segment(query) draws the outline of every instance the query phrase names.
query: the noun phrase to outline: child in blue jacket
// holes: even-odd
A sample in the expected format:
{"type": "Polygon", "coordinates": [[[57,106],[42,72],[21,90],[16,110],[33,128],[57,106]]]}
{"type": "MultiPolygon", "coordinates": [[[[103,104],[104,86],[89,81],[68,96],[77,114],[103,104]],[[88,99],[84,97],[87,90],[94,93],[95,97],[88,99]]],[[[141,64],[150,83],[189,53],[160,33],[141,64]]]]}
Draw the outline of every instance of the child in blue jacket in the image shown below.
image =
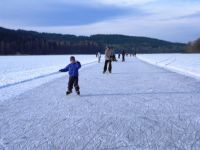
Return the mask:
{"type": "Polygon", "coordinates": [[[81,67],[81,65],[79,61],[76,61],[74,56],[71,56],[70,59],[70,64],[65,67],[64,69],[61,69],[58,71],[63,72],[69,72],[69,77],[68,88],[68,92],[67,90],[66,95],[68,95],[72,93],[73,86],[74,86],[76,91],[77,95],[80,95],[80,88],[78,83],[79,77],[79,73],[78,71],[81,67]]]}

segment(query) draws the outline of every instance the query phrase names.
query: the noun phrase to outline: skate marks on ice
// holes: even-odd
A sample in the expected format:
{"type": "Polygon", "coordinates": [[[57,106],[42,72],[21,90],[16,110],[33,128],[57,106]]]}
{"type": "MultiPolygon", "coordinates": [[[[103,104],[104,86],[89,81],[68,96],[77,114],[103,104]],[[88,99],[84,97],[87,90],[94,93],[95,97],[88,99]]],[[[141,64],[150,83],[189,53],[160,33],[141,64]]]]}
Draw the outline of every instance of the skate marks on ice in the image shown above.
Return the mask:
{"type": "Polygon", "coordinates": [[[101,94],[93,94],[95,93],[87,94],[83,94],[79,96],[82,97],[89,97],[87,98],[92,97],[98,97],[113,96],[127,96],[142,95],[166,95],[171,94],[175,95],[180,94],[184,95],[191,94],[198,94],[200,98],[200,92],[191,92],[179,91],[177,92],[144,92],[138,93],[140,92],[136,93],[117,93],[101,94]]]}
{"type": "Polygon", "coordinates": [[[7,148],[6,144],[5,144],[3,139],[0,139],[0,150],[7,150],[7,148]]]}
{"type": "Polygon", "coordinates": [[[9,150],[16,149],[24,150],[28,149],[45,150],[65,149],[76,150],[95,150],[93,149],[106,150],[116,149],[125,150],[135,150],[176,149],[200,149],[200,123],[199,84],[195,80],[163,70],[141,62],[135,59],[124,63],[113,63],[113,73],[107,76],[102,74],[102,64],[95,65],[84,69],[80,72],[80,83],[82,96],[66,96],[65,91],[67,84],[67,77],[58,79],[27,92],[13,99],[3,102],[0,107],[2,113],[0,115],[0,137],[1,141],[0,148],[3,147],[9,150]],[[114,73],[121,73],[122,75],[114,73]]]}

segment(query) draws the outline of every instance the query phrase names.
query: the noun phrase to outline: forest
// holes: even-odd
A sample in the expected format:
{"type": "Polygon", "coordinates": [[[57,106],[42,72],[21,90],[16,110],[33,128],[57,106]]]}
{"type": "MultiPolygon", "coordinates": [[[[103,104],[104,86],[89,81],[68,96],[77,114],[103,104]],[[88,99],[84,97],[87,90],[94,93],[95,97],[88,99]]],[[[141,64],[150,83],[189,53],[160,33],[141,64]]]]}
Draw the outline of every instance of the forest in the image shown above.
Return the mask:
{"type": "Polygon", "coordinates": [[[33,31],[17,30],[13,30],[0,27],[0,55],[34,55],[67,54],[93,54],[99,51],[102,53],[107,46],[111,46],[118,51],[125,50],[126,52],[149,53],[183,53],[187,52],[187,45],[183,43],[174,43],[162,40],[145,37],[141,37],[121,35],[114,34],[112,35],[108,35],[100,34],[88,36],[78,36],[66,34],[41,33],[33,31]]]}

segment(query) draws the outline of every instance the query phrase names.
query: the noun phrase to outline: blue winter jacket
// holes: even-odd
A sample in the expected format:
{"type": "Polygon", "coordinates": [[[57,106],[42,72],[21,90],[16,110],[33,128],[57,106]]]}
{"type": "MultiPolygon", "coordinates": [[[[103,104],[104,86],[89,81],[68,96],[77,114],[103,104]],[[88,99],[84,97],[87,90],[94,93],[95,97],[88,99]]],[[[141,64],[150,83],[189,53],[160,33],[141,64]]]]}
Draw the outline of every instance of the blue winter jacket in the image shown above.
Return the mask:
{"type": "Polygon", "coordinates": [[[75,62],[77,63],[72,63],[67,66],[63,69],[58,70],[61,72],[69,72],[69,76],[72,77],[78,77],[79,75],[78,71],[81,67],[81,66],[80,62],[75,62]]]}

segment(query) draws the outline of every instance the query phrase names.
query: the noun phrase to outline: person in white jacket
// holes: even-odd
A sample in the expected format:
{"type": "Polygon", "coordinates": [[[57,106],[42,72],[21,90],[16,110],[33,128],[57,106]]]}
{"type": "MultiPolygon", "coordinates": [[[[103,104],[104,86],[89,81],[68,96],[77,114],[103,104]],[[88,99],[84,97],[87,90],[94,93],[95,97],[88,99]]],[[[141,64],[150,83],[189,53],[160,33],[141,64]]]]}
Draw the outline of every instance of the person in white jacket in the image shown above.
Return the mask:
{"type": "Polygon", "coordinates": [[[112,73],[112,48],[106,48],[105,53],[105,61],[103,73],[104,73],[107,71],[107,67],[108,65],[108,69],[109,73],[112,73]]]}
{"type": "Polygon", "coordinates": [[[100,63],[101,59],[101,53],[99,52],[97,53],[98,63],[100,63]]]}

